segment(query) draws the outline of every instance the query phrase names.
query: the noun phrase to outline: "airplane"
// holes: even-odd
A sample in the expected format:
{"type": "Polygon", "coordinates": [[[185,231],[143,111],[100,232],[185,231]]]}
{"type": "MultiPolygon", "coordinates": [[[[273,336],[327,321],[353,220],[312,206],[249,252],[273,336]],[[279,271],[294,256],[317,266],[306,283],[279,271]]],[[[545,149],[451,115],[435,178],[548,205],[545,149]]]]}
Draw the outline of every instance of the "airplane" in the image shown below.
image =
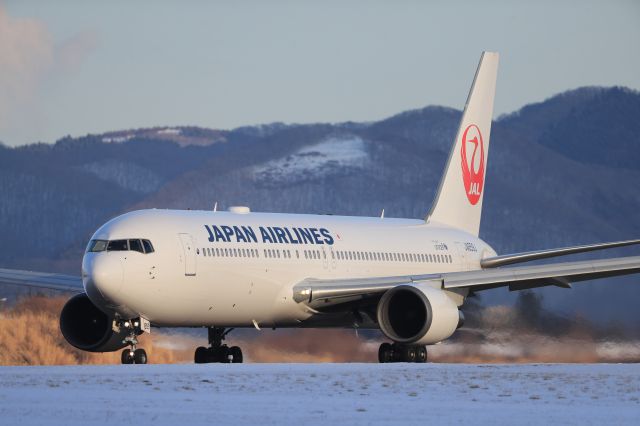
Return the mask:
{"type": "Polygon", "coordinates": [[[207,327],[209,344],[195,349],[194,363],[227,362],[243,362],[242,349],[222,343],[233,328],[311,328],[328,327],[378,329],[391,341],[379,345],[378,362],[427,362],[427,345],[437,344],[453,335],[465,322],[461,309],[467,297],[477,292],[500,287],[518,290],[547,286],[570,288],[572,283],[640,272],[640,256],[529,265],[530,261],[611,248],[640,244],[640,239],[501,255],[479,237],[499,55],[494,52],[483,52],[433,205],[424,219],[293,214],[256,213],[241,205],[222,211],[149,209],[129,212],[106,222],[93,234],[82,259],[82,277],[4,269],[0,270],[0,282],[78,292],[62,308],[59,327],[65,339],[77,349],[93,352],[121,351],[122,364],[147,364],[146,351],[138,346],[137,337],[155,327],[207,327]]]}

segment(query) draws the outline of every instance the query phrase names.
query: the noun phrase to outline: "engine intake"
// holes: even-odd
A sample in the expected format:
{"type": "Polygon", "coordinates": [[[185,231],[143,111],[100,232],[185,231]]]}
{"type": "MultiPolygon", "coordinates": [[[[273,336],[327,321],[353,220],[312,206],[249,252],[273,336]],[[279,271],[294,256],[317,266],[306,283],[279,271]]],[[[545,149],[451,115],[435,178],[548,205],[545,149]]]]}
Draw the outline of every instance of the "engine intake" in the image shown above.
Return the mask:
{"type": "Polygon", "coordinates": [[[114,332],[112,326],[114,318],[106,314],[97,308],[90,300],[86,294],[80,294],[71,298],[64,306],[60,315],[60,329],[67,342],[78,349],[91,352],[108,352],[117,350],[126,346],[123,341],[127,334],[123,328],[119,333],[114,332]]]}
{"type": "Polygon", "coordinates": [[[378,305],[377,312],[378,323],[383,333],[390,339],[398,343],[415,344],[434,344],[451,336],[458,326],[461,320],[460,314],[456,303],[447,295],[445,290],[438,289],[425,284],[402,285],[387,291],[382,297],[378,305]]]}

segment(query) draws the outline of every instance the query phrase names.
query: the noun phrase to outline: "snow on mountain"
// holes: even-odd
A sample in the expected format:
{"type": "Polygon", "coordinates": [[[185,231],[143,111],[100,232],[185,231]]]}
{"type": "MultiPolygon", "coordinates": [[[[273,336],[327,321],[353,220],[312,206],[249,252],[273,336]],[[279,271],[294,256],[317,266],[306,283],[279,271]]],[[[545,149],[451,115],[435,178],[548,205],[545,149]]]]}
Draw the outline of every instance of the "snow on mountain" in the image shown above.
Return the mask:
{"type": "Polygon", "coordinates": [[[313,145],[305,147],[286,157],[270,161],[254,168],[253,172],[256,180],[262,181],[266,180],[276,183],[291,181],[302,181],[320,178],[334,173],[338,170],[360,169],[365,167],[368,157],[365,141],[356,135],[346,137],[331,137],[313,145]]]}

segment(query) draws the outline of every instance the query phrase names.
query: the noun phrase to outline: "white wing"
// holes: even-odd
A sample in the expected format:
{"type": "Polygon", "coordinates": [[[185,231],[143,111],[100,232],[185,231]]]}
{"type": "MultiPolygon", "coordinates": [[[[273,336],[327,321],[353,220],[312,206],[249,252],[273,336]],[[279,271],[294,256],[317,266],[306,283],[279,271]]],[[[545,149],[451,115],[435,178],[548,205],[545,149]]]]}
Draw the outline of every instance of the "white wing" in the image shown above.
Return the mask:
{"type": "Polygon", "coordinates": [[[640,273],[640,256],[628,257],[560,263],[546,265],[522,266],[436,274],[365,278],[361,279],[336,279],[328,280],[306,279],[293,287],[294,300],[318,309],[344,303],[379,297],[386,291],[398,285],[410,285],[422,282],[439,282],[442,289],[453,289],[466,288],[472,291],[477,291],[508,286],[510,290],[520,290],[551,285],[570,288],[571,283],[594,279],[640,273]]]}

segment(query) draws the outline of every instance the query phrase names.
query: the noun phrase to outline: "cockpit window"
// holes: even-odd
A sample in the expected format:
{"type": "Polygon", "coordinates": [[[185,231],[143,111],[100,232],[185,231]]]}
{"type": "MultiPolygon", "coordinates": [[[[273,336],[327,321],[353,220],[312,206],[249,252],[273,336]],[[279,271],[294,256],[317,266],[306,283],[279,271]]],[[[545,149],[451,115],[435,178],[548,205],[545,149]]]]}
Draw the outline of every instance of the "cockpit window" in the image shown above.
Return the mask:
{"type": "Polygon", "coordinates": [[[133,251],[137,251],[141,253],[144,253],[144,251],[140,240],[136,239],[133,239],[129,240],[129,249],[133,251]]]}
{"type": "Polygon", "coordinates": [[[150,241],[148,240],[142,240],[142,243],[144,247],[145,252],[148,253],[153,253],[154,251],[154,249],[150,241]]]}
{"type": "Polygon", "coordinates": [[[90,252],[98,252],[105,251],[107,246],[108,241],[102,240],[91,240],[88,246],[87,251],[90,252]]]}
{"type": "Polygon", "coordinates": [[[153,253],[154,249],[153,246],[149,240],[131,239],[129,240],[124,239],[120,240],[113,240],[109,241],[103,240],[91,240],[87,248],[87,252],[117,251],[136,251],[142,253],[153,253]]]}
{"type": "Polygon", "coordinates": [[[127,240],[113,240],[108,242],[107,251],[125,251],[129,250],[127,240]]]}

